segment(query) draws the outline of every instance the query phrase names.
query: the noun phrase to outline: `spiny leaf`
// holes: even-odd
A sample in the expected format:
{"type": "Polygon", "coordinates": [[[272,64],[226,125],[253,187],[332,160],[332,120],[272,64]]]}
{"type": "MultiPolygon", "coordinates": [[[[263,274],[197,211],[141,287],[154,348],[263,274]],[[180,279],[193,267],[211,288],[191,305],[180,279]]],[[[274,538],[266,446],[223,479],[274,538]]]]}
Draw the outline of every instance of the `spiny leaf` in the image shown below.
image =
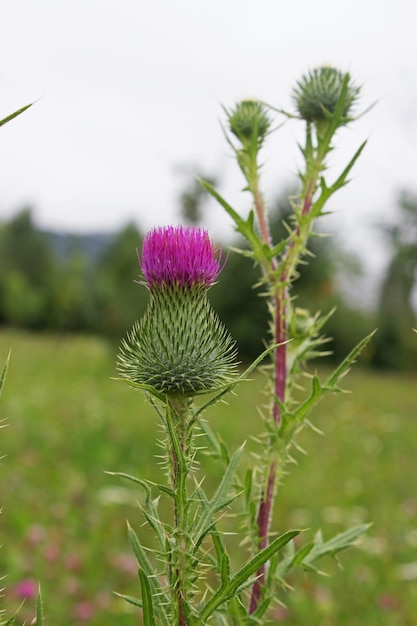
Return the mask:
{"type": "Polygon", "coordinates": [[[339,552],[355,545],[358,538],[368,530],[371,524],[362,524],[354,527],[337,535],[325,542],[320,531],[316,533],[314,540],[301,547],[297,552],[292,541],[287,545],[287,552],[283,559],[271,569],[271,576],[277,580],[284,584],[284,577],[289,570],[298,565],[308,570],[317,571],[313,564],[321,558],[325,556],[331,556],[335,557],[339,552]]]}
{"type": "Polygon", "coordinates": [[[34,103],[31,103],[23,107],[6,117],[1,120],[0,121],[0,126],[2,126],[30,108],[33,104],[34,103]]]}
{"type": "Polygon", "coordinates": [[[153,605],[153,601],[150,589],[149,581],[141,568],[139,571],[139,577],[141,586],[142,598],[143,620],[143,626],[155,626],[154,610],[153,605]]]}
{"type": "Polygon", "coordinates": [[[115,595],[120,598],[137,607],[142,608],[142,601],[139,599],[132,596],[130,596],[114,592],[115,595]]]}
{"type": "Polygon", "coordinates": [[[147,579],[150,587],[150,591],[153,598],[160,597],[161,601],[158,604],[158,616],[161,620],[161,623],[165,626],[170,626],[170,622],[167,615],[164,607],[168,604],[167,599],[164,594],[156,576],[144,550],[136,534],[128,523],[128,539],[139,565],[147,579]]]}
{"type": "MultiPolygon", "coordinates": [[[[211,184],[206,181],[199,179],[200,182],[203,186],[219,203],[226,211],[234,221],[236,226],[236,231],[241,233],[248,242],[253,250],[254,256],[261,262],[269,259],[264,255],[263,243],[260,239],[255,229],[254,218],[254,214],[251,210],[248,217],[245,221],[227,202],[215,189],[211,184]]],[[[268,249],[268,257],[269,255],[269,247],[268,249]]]]}
{"type": "Polygon", "coordinates": [[[3,389],[8,369],[10,358],[10,351],[4,365],[0,374],[0,396],[1,396],[3,389]]]}
{"type": "Polygon", "coordinates": [[[311,209],[311,215],[317,217],[322,214],[323,207],[331,195],[348,183],[347,177],[368,142],[364,141],[360,146],[346,167],[334,183],[328,188],[323,177],[320,183],[321,193],[311,209]]]}
{"type": "Polygon", "coordinates": [[[43,626],[44,624],[44,620],[43,603],[42,599],[40,586],[39,586],[36,605],[36,626],[43,626]]]}
{"type": "Polygon", "coordinates": [[[158,537],[161,548],[164,547],[166,538],[164,530],[164,526],[159,517],[151,492],[151,486],[153,486],[161,491],[168,493],[172,497],[174,497],[174,492],[168,487],[164,485],[154,484],[149,481],[143,480],[126,473],[118,472],[104,472],[113,476],[119,476],[127,479],[143,487],[146,494],[146,508],[142,507],[141,509],[148,523],[155,532],[158,537]]]}
{"type": "Polygon", "coordinates": [[[300,533],[299,529],[287,532],[274,540],[271,544],[261,551],[247,563],[232,577],[227,585],[223,585],[209,601],[202,610],[200,616],[203,622],[222,604],[232,598],[239,589],[247,582],[250,577],[254,575],[265,562],[269,560],[272,556],[286,545],[289,541],[300,533]]]}
{"type": "Polygon", "coordinates": [[[225,552],[222,559],[220,571],[222,586],[226,586],[230,581],[230,560],[228,554],[225,552]]]}
{"type": "Polygon", "coordinates": [[[243,444],[234,454],[225,472],[218,488],[212,499],[208,503],[197,524],[191,535],[196,550],[203,539],[213,526],[213,517],[215,513],[228,504],[236,497],[230,495],[230,489],[234,479],[239,461],[244,448],[243,444]]]}
{"type": "Polygon", "coordinates": [[[317,532],[313,545],[304,558],[299,562],[304,566],[308,566],[324,556],[329,555],[334,556],[339,552],[348,548],[354,545],[359,537],[365,533],[371,526],[371,524],[362,524],[351,528],[335,536],[327,541],[323,541],[321,532],[317,532]]]}
{"type": "Polygon", "coordinates": [[[105,473],[111,476],[121,477],[136,483],[143,487],[148,497],[151,494],[150,487],[154,487],[172,497],[174,494],[173,490],[165,485],[159,483],[155,483],[151,481],[145,480],[123,472],[114,472],[106,471],[105,473]]]}
{"type": "Polygon", "coordinates": [[[359,355],[372,338],[376,331],[375,329],[368,335],[359,342],[351,351],[347,356],[328,378],[323,386],[325,388],[331,390],[337,390],[335,388],[338,382],[347,372],[351,366],[356,360],[359,355]]]}

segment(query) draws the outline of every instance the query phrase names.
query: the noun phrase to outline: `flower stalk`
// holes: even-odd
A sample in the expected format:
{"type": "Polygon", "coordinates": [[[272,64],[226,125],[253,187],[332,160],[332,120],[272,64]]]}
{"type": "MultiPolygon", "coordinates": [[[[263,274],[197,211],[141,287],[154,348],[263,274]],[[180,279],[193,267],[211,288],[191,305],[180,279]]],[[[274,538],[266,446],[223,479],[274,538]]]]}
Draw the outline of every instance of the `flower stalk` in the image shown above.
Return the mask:
{"type": "Polygon", "coordinates": [[[191,461],[188,456],[192,434],[190,424],[190,410],[189,401],[184,398],[178,397],[168,402],[166,419],[168,436],[172,458],[172,484],[174,504],[174,523],[172,535],[172,552],[170,578],[173,595],[173,603],[177,608],[177,615],[175,621],[179,626],[186,626],[191,623],[189,619],[190,613],[188,594],[190,566],[189,559],[190,549],[187,531],[187,523],[188,505],[186,482],[190,471],[191,461]]]}

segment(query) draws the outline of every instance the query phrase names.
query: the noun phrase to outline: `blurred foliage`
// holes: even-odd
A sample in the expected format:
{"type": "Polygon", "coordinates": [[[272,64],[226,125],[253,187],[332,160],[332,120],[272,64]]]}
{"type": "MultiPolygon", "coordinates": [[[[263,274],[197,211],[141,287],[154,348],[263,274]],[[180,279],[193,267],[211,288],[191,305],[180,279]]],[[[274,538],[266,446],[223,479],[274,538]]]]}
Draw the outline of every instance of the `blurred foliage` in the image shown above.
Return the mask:
{"type": "MultiPolygon", "coordinates": [[[[139,595],[138,567],[127,541],[125,518],[145,540],[153,541],[138,504],[143,502],[144,493],[140,487],[105,474],[105,470],[127,472],[160,482],[162,469],[158,464],[160,427],[151,404],[122,384],[114,381],[116,350],[101,338],[4,330],[0,331],[0,364],[12,346],[12,358],[1,402],[1,417],[8,416],[8,427],[1,430],[1,452],[7,454],[2,469],[0,573],[6,573],[4,607],[11,616],[26,597],[15,626],[33,623],[35,599],[23,593],[22,583],[42,584],[46,625],[126,626],[141,623],[137,610],[112,592],[139,595]]],[[[356,523],[375,522],[357,549],[341,554],[342,569],[330,576],[297,572],[296,590],[289,588],[278,598],[286,605],[278,608],[274,624],[336,626],[414,626],[417,613],[417,501],[415,485],[417,450],[417,422],[411,418],[415,412],[416,374],[397,375],[354,368],[342,386],[354,393],[341,393],[325,398],[310,418],[325,436],[306,428],[300,435],[299,446],[311,452],[292,466],[276,511],[282,527],[303,528],[303,541],[314,538],[312,528],[322,527],[325,539],[356,523]]],[[[217,403],[206,415],[211,427],[234,450],[245,438],[249,452],[260,452],[254,436],[259,430],[259,416],[256,407],[264,401],[264,377],[260,372],[228,398],[228,403],[217,403]]],[[[223,472],[222,464],[202,452],[198,458],[206,483],[214,493],[223,472]]],[[[236,517],[223,518],[227,542],[236,552],[236,559],[246,552],[235,536],[236,517]]],[[[322,572],[333,574],[337,565],[329,557],[321,565],[322,572]]],[[[302,451],[294,451],[295,460],[301,459],[302,451]]]]}
{"type": "Polygon", "coordinates": [[[378,367],[386,369],[408,369],[417,367],[417,336],[411,331],[415,324],[416,316],[413,307],[413,299],[417,278],[417,196],[403,191],[399,196],[397,204],[397,216],[395,222],[381,227],[391,253],[391,257],[381,288],[378,312],[378,325],[379,331],[375,339],[375,351],[373,357],[373,364],[378,367]]]}
{"type": "Polygon", "coordinates": [[[140,254],[142,235],[134,224],[129,224],[119,232],[113,241],[104,251],[98,263],[96,270],[96,296],[100,315],[98,316],[96,328],[100,333],[117,340],[129,330],[135,321],[141,317],[145,311],[147,300],[147,292],[145,288],[141,288],[133,281],[140,281],[140,270],[136,254],[140,254]]]}
{"type": "Polygon", "coordinates": [[[204,218],[204,211],[206,203],[210,198],[209,194],[200,183],[198,178],[203,178],[213,185],[217,185],[217,178],[213,176],[207,176],[201,172],[194,176],[190,179],[188,170],[186,170],[187,178],[188,179],[184,187],[180,193],[178,199],[181,215],[187,223],[196,225],[202,223],[204,218]]]}

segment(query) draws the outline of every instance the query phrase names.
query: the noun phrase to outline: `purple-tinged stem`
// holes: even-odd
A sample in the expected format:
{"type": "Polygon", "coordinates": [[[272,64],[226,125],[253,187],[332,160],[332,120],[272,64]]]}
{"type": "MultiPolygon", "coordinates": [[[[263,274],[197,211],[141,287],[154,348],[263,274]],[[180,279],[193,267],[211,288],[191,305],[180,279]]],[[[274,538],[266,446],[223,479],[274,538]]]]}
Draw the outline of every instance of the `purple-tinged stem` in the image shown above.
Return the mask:
{"type": "MultiPolygon", "coordinates": [[[[270,284],[274,289],[274,310],[275,314],[274,335],[274,341],[277,345],[274,355],[274,401],[272,405],[272,416],[275,424],[279,424],[281,417],[280,403],[284,403],[287,378],[286,351],[287,332],[286,305],[288,294],[287,285],[297,253],[294,247],[294,242],[300,234],[299,226],[296,231],[296,236],[289,244],[286,260],[283,264],[279,280],[270,280],[270,284]]],[[[277,462],[272,460],[269,469],[266,487],[261,494],[257,517],[259,550],[264,549],[268,544],[269,531],[271,519],[271,514],[274,500],[277,469],[277,462]]],[[[256,189],[254,193],[255,201],[261,235],[265,243],[271,246],[271,239],[263,202],[261,196],[256,189]]],[[[249,614],[255,613],[262,595],[262,587],[265,581],[265,564],[257,572],[257,579],[252,588],[249,606],[249,614]]],[[[316,179],[310,181],[307,187],[301,212],[303,216],[307,215],[311,209],[316,179]]],[[[276,270],[276,262],[272,261],[272,270],[276,270]]]]}

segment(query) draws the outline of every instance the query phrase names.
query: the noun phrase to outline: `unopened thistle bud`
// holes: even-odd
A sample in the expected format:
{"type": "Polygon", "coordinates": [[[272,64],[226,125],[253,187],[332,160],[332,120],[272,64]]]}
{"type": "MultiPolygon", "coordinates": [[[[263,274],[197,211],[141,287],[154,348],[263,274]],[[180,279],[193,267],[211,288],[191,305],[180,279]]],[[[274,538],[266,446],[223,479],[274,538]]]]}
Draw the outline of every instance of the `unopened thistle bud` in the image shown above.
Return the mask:
{"type": "Polygon", "coordinates": [[[237,104],[234,110],[229,113],[229,126],[232,133],[240,140],[243,145],[249,144],[255,139],[258,143],[262,142],[270,127],[270,120],[264,106],[259,102],[255,100],[244,100],[237,104]]]}
{"type": "MultiPolygon", "coordinates": [[[[305,120],[312,123],[320,123],[327,120],[329,116],[333,114],[339,101],[347,75],[332,67],[324,66],[312,70],[299,81],[293,93],[293,97],[299,116],[305,120]]],[[[348,82],[348,86],[345,93],[342,114],[342,122],[348,121],[350,112],[359,95],[360,88],[355,86],[348,82]]]]}
{"type": "Polygon", "coordinates": [[[235,344],[208,301],[207,292],[221,271],[220,260],[206,230],[193,227],[170,227],[154,228],[148,233],[143,242],[140,264],[145,286],[149,289],[150,299],[145,315],[134,327],[122,344],[118,362],[118,368],[122,376],[131,382],[153,388],[162,394],[189,396],[217,389],[234,379],[236,367],[235,359],[236,353],[235,344]]]}

